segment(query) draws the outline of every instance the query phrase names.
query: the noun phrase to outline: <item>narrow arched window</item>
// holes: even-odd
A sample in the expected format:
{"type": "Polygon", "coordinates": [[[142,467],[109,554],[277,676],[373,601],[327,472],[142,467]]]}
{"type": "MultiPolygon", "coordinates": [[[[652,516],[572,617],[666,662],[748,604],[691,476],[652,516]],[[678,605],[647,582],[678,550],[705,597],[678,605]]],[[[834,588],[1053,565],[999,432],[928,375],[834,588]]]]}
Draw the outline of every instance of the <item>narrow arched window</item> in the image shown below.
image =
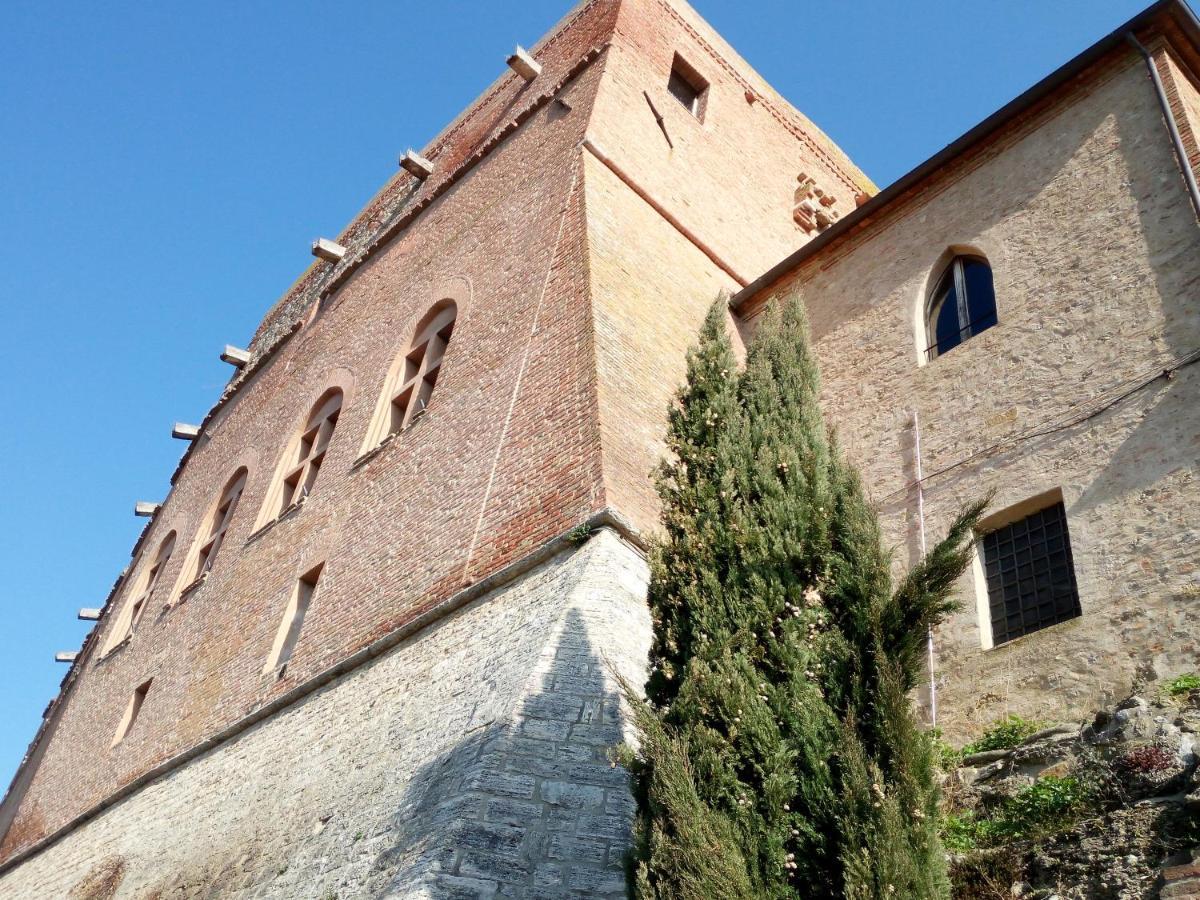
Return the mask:
{"type": "Polygon", "coordinates": [[[234,513],[244,490],[248,474],[246,468],[238,470],[226,485],[210,518],[204,541],[200,547],[191,581],[195,581],[205,576],[212,566],[223,543],[234,513]]]}
{"type": "Polygon", "coordinates": [[[290,451],[291,457],[283,475],[282,486],[275,510],[276,517],[293,505],[301,502],[311,494],[323,463],[340,414],[343,397],[341,390],[334,389],[326,393],[315,405],[298,440],[290,451]]]}
{"type": "Polygon", "coordinates": [[[933,359],[973,336],[998,323],[991,267],[983,257],[960,255],[953,258],[938,280],[928,302],[926,319],[927,335],[927,357],[933,359]]]}
{"type": "Polygon", "coordinates": [[[127,638],[137,626],[145,610],[150,606],[164,570],[174,550],[176,539],[176,532],[172,531],[160,542],[148,569],[141,575],[138,587],[133,597],[126,605],[114,626],[103,652],[108,652],[127,638]]]}
{"type": "Polygon", "coordinates": [[[385,385],[384,393],[369,436],[368,445],[373,446],[410,425],[425,413],[437,383],[445,355],[455,327],[457,308],[452,301],[445,300],[433,307],[419,323],[405,353],[396,361],[385,385]]]}

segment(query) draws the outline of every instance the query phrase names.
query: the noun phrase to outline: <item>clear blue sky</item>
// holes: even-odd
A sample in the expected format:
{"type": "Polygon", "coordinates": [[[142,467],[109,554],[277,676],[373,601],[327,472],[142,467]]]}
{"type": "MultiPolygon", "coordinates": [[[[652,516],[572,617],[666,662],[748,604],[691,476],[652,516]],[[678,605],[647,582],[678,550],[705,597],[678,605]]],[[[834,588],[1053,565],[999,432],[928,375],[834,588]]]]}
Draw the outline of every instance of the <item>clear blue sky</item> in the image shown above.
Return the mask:
{"type": "MultiPolygon", "coordinates": [[[[168,436],[173,420],[200,422],[230,374],[216,356],[224,343],[246,344],[259,317],[308,264],[311,239],[336,233],[394,171],[398,150],[422,146],[498,75],[514,43],[531,44],[566,11],[569,0],[444,2],[415,7],[383,2],[93,3],[8,1],[0,41],[0,288],[8,371],[0,430],[0,473],[4,481],[0,532],[0,790],[6,787],[66,669],[52,654],[80,647],[88,625],[74,620],[79,606],[99,606],[127,561],[142,522],[131,515],[134,499],[161,499],[183,446],[168,436]]],[[[882,188],[1145,6],[1142,0],[979,0],[971,3],[920,0],[694,0],[694,4],[769,81],[827,132],[882,188]]]]}

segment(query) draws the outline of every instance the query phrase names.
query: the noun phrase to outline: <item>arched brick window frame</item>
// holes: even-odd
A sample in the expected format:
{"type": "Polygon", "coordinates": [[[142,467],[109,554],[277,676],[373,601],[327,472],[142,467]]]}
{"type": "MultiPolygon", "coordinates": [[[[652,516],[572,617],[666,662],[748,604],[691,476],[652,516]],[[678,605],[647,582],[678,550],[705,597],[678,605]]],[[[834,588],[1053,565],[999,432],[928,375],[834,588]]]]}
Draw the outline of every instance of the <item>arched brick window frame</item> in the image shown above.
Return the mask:
{"type": "Polygon", "coordinates": [[[177,540],[177,531],[171,530],[158,544],[150,563],[140,574],[136,588],[124,605],[108,637],[101,655],[107,654],[131,635],[138,625],[147,608],[152,605],[156,590],[160,585],[163,573],[174,551],[177,540]]]}
{"type": "Polygon", "coordinates": [[[181,574],[181,595],[187,592],[208,577],[223,546],[244,492],[248,478],[248,469],[243,466],[237,469],[225,483],[208,515],[204,519],[192,550],[181,574]]]}
{"type": "Polygon", "coordinates": [[[316,400],[298,432],[292,437],[280,462],[255,528],[261,528],[278,518],[286,511],[305,502],[314,490],[343,410],[345,392],[340,386],[328,387],[316,400]]]}
{"type": "Polygon", "coordinates": [[[363,451],[368,451],[412,424],[425,414],[437,385],[458,318],[458,307],[454,300],[446,298],[433,305],[418,322],[406,347],[397,357],[385,381],[383,390],[364,443],[363,451]]]}

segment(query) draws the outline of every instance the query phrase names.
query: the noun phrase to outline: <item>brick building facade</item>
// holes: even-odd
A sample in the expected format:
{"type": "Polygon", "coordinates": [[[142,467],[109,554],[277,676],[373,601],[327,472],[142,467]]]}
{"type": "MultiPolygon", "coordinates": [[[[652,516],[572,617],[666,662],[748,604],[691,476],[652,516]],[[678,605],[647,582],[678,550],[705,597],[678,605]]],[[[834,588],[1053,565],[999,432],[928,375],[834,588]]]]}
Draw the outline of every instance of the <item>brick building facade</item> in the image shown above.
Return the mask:
{"type": "Polygon", "coordinates": [[[1138,677],[1195,669],[1198,434],[1200,228],[1168,124],[1176,125],[1186,167],[1200,164],[1199,30],[1186,6],[1160,3],[883,193],[680,0],[584,0],[395,177],[265,316],[244,361],[203,424],[40,729],[0,811],[0,896],[619,896],[632,807],[624,775],[604,753],[624,732],[614,675],[639,680],[649,636],[642,548],[657,524],[651,471],[662,450],[664,414],[701,318],[716,295],[731,294],[731,327],[745,335],[770,297],[799,297],[809,310],[831,418],[866,477],[903,564],[963,499],[994,488],[994,529],[1062,505],[1077,606],[1010,641],[997,630],[984,566],[963,579],[964,610],[933,639],[939,724],[962,736],[1006,711],[1082,714],[1138,677]],[[929,302],[961,258],[987,264],[997,323],[934,358],[927,350],[929,302]],[[1139,46],[1149,48],[1167,114],[1139,46]]]}

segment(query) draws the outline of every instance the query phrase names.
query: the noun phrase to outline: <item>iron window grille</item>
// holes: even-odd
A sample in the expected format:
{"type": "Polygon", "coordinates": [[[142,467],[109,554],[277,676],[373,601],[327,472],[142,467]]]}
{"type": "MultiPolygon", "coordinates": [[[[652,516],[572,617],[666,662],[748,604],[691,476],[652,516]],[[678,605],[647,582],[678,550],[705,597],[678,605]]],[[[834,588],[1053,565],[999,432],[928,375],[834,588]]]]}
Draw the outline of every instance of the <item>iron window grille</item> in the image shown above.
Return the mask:
{"type": "Polygon", "coordinates": [[[985,535],[981,539],[985,577],[988,593],[993,645],[998,645],[1049,626],[1080,616],[1081,612],[1064,505],[1061,501],[985,535]]]}

